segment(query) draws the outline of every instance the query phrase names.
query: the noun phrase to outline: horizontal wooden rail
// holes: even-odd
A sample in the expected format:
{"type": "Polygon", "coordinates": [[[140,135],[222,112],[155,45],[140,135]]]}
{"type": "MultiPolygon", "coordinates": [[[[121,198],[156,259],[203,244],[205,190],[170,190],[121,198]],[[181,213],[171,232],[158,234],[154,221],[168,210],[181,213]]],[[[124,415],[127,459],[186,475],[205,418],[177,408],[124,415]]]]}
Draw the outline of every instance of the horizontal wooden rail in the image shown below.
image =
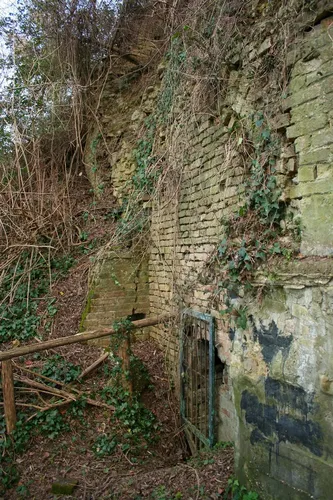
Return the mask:
{"type": "MultiPolygon", "coordinates": [[[[100,329],[92,331],[83,332],[75,335],[54,339],[39,343],[15,348],[4,352],[0,352],[0,361],[4,361],[40,351],[71,344],[100,338],[122,332],[122,328],[115,330],[113,327],[108,329],[100,329]]],[[[166,316],[160,316],[134,321],[132,323],[132,329],[138,329],[163,323],[171,319],[173,316],[168,315],[166,316]]]]}

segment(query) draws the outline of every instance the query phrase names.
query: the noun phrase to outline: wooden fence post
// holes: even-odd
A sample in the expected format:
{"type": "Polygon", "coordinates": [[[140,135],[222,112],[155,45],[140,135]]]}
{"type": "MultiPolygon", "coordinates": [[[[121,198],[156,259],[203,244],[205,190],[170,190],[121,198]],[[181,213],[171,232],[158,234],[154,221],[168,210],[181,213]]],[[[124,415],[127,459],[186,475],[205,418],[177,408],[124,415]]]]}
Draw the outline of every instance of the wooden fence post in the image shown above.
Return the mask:
{"type": "Polygon", "coordinates": [[[131,369],[130,360],[130,347],[131,349],[130,341],[130,337],[131,333],[126,331],[125,336],[123,341],[119,350],[119,356],[122,360],[122,383],[124,388],[128,391],[131,396],[133,392],[133,385],[131,369]]]}
{"type": "Polygon", "coordinates": [[[12,364],[12,360],[2,361],[2,384],[4,407],[4,412],[5,416],[6,428],[9,435],[15,429],[16,423],[16,410],[15,405],[14,384],[12,364]]]}

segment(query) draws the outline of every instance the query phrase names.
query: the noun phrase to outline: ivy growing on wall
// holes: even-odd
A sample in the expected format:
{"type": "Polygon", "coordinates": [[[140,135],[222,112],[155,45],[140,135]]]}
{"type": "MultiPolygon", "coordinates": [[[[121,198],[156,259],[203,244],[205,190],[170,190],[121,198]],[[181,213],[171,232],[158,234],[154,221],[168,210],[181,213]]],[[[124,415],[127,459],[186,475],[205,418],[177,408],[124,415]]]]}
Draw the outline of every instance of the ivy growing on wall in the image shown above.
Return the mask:
{"type": "MultiPolygon", "coordinates": [[[[219,290],[224,291],[225,308],[221,312],[222,316],[232,318],[239,328],[245,329],[247,325],[247,309],[243,306],[234,306],[232,298],[238,297],[242,289],[250,289],[255,273],[261,265],[268,262],[274,256],[281,255],[290,260],[292,249],[284,246],[279,241],[281,234],[281,222],[285,217],[285,204],[281,200],[281,191],[278,186],[276,171],[276,163],[280,153],[280,146],[278,136],[274,135],[269,128],[263,113],[259,112],[251,116],[250,125],[250,138],[238,137],[237,145],[243,147],[250,164],[247,178],[245,182],[246,194],[245,202],[228,220],[223,220],[224,236],[217,248],[216,254],[211,264],[215,270],[218,266],[220,279],[218,283],[219,290]]],[[[231,133],[237,135],[237,127],[231,133]]]]}
{"type": "Polygon", "coordinates": [[[160,127],[166,126],[170,122],[171,118],[175,94],[180,83],[182,70],[186,62],[186,51],[184,47],[180,33],[175,33],[171,40],[170,48],[165,57],[166,65],[161,92],[159,96],[154,114],[148,117],[145,122],[143,135],[138,141],[134,153],[137,167],[133,177],[133,185],[136,191],[140,191],[144,194],[152,194],[157,181],[162,171],[161,164],[159,164],[160,155],[154,150],[156,130],[160,127]]]}

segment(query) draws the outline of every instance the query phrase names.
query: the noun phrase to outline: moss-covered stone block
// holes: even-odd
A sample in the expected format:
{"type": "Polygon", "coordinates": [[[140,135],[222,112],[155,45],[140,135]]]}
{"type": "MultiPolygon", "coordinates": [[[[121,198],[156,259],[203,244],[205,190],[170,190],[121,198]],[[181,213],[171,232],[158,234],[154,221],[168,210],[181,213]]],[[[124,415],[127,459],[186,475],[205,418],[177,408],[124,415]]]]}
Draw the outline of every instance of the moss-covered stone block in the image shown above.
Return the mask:
{"type": "Polygon", "coordinates": [[[88,292],[86,300],[85,306],[82,313],[79,328],[80,332],[84,331],[85,329],[85,322],[87,317],[90,312],[92,305],[92,300],[94,297],[95,292],[93,286],[88,292]]]}
{"type": "Polygon", "coordinates": [[[301,165],[321,163],[331,163],[333,160],[333,146],[326,146],[320,148],[302,152],[300,154],[299,160],[301,165]]]}
{"type": "Polygon", "coordinates": [[[304,182],[313,181],[315,178],[315,167],[313,166],[301,166],[298,171],[298,177],[299,181],[304,182]]]}
{"type": "Polygon", "coordinates": [[[67,478],[66,479],[60,478],[52,484],[51,490],[52,494],[59,495],[72,495],[73,492],[78,483],[79,482],[75,479],[67,478]]]}
{"type": "Polygon", "coordinates": [[[332,177],[327,179],[318,179],[313,182],[301,183],[299,185],[291,187],[289,190],[289,194],[290,198],[311,197],[311,201],[313,199],[313,195],[319,194],[332,193],[333,191],[333,181],[332,177]]]}

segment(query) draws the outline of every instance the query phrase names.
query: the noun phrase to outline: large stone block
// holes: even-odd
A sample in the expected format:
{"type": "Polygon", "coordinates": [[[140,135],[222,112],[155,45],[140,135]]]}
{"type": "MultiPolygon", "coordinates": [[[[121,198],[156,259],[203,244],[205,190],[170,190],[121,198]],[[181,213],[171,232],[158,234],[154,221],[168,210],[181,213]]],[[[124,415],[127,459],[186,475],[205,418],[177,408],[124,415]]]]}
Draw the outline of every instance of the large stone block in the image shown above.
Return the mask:
{"type": "Polygon", "coordinates": [[[298,106],[302,104],[306,103],[310,101],[314,101],[315,106],[315,99],[320,97],[324,97],[326,93],[329,93],[333,91],[333,76],[328,76],[321,81],[313,84],[306,88],[292,94],[289,98],[288,104],[292,107],[298,106]]]}
{"type": "Polygon", "coordinates": [[[315,166],[310,166],[301,166],[298,171],[298,177],[299,181],[303,182],[312,181],[315,179],[315,166]]]}
{"type": "Polygon", "coordinates": [[[327,179],[323,179],[321,178],[313,182],[301,183],[294,187],[289,190],[289,194],[291,198],[298,198],[311,196],[316,194],[333,193],[333,180],[329,178],[327,179]]]}
{"type": "Polygon", "coordinates": [[[302,226],[303,228],[302,235],[301,253],[308,255],[333,255],[333,195],[332,191],[333,189],[332,185],[329,193],[323,194],[319,194],[306,198],[301,201],[302,226]]]}
{"type": "Polygon", "coordinates": [[[320,163],[331,163],[333,160],[333,146],[329,145],[321,148],[309,150],[307,152],[306,150],[301,152],[299,157],[299,161],[300,165],[306,165],[320,163]]]}
{"type": "Polygon", "coordinates": [[[311,138],[311,147],[315,148],[319,148],[333,143],[333,129],[330,125],[329,127],[319,130],[314,133],[313,134],[311,138]]]}
{"type": "MultiPolygon", "coordinates": [[[[304,120],[299,122],[298,123],[287,128],[287,138],[294,138],[310,134],[317,130],[322,129],[327,125],[328,121],[328,117],[326,113],[321,113],[318,111],[314,114],[313,118],[309,119],[304,118],[304,120]]],[[[315,103],[313,106],[316,107],[315,103]]]]}

